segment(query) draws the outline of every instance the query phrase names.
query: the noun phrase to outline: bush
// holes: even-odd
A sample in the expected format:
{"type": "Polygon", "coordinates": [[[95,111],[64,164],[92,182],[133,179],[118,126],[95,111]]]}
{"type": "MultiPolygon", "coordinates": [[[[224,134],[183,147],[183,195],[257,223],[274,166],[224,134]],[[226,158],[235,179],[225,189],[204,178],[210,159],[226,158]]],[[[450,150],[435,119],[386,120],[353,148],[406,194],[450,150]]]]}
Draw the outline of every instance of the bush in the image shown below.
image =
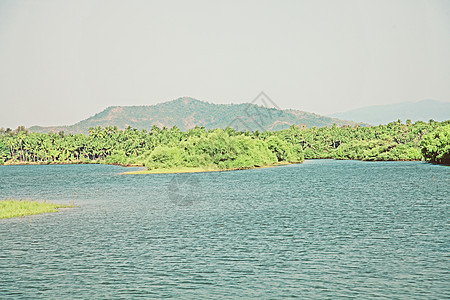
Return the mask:
{"type": "Polygon", "coordinates": [[[420,149],[406,145],[402,144],[400,144],[393,148],[388,152],[390,156],[390,160],[418,160],[422,159],[422,154],[420,150],[420,149]]]}
{"type": "Polygon", "coordinates": [[[333,153],[333,158],[338,159],[355,159],[360,160],[367,159],[379,153],[379,149],[373,152],[372,153],[373,148],[378,146],[383,145],[383,141],[376,140],[368,141],[355,140],[350,142],[341,144],[333,153]]]}
{"type": "Polygon", "coordinates": [[[279,162],[284,161],[289,161],[293,160],[293,155],[289,146],[287,143],[276,136],[271,136],[265,140],[269,149],[270,150],[274,153],[276,157],[279,162]]]}
{"type": "Polygon", "coordinates": [[[291,154],[292,152],[291,162],[300,162],[304,161],[305,155],[304,157],[304,152],[302,147],[300,144],[296,144],[291,146],[291,154]]]}
{"type": "Polygon", "coordinates": [[[446,125],[437,129],[437,130],[424,136],[420,144],[422,148],[421,150],[425,159],[430,162],[444,164],[450,164],[450,125],[446,125]]]}
{"type": "Polygon", "coordinates": [[[177,167],[183,165],[183,149],[176,147],[158,146],[151,152],[148,159],[144,164],[148,169],[161,169],[177,167]]]}
{"type": "Polygon", "coordinates": [[[125,151],[121,150],[122,151],[116,150],[112,152],[111,155],[106,157],[105,159],[105,163],[110,164],[126,164],[127,158],[125,151]]]}

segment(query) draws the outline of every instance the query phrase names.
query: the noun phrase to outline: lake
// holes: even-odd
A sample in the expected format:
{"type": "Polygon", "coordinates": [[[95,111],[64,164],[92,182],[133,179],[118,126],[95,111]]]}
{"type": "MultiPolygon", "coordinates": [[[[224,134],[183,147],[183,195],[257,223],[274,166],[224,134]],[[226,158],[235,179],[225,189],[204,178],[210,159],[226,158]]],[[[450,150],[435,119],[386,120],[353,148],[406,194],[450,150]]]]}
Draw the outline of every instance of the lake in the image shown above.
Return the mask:
{"type": "Polygon", "coordinates": [[[234,298],[270,299],[289,298],[378,298],[433,299],[450,297],[450,226],[449,222],[450,186],[450,168],[419,162],[376,162],[313,160],[302,164],[251,170],[186,174],[122,175],[118,173],[135,169],[103,165],[0,166],[0,199],[8,198],[46,200],[61,203],[75,202],[76,208],[63,210],[58,213],[0,220],[0,298],[181,298],[185,299],[234,298]]]}

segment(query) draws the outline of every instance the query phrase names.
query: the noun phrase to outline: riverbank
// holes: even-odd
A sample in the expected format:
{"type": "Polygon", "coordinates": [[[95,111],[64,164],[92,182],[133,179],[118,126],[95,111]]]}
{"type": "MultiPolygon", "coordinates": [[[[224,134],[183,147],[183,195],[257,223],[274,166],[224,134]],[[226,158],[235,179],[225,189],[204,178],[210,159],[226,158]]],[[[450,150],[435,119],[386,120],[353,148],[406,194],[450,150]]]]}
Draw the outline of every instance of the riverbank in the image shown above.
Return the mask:
{"type": "Polygon", "coordinates": [[[57,204],[44,201],[17,200],[12,199],[8,199],[6,200],[0,200],[0,219],[21,217],[31,215],[35,215],[39,214],[48,213],[58,212],[62,208],[71,208],[75,206],[73,204],[65,205],[61,204],[57,204]]]}
{"type": "Polygon", "coordinates": [[[51,161],[41,162],[25,161],[9,160],[4,163],[5,166],[10,165],[56,165],[77,164],[99,164],[100,162],[101,161],[93,160],[86,160],[66,161],[51,161]]]}
{"type": "MultiPolygon", "coordinates": [[[[143,164],[125,164],[113,163],[107,165],[113,165],[125,167],[142,167],[142,170],[125,172],[119,173],[121,175],[129,175],[152,174],[162,174],[185,173],[192,173],[211,172],[228,171],[232,171],[250,169],[256,169],[274,167],[284,165],[294,164],[294,163],[282,162],[279,163],[263,166],[244,168],[219,169],[212,167],[181,167],[166,169],[155,169],[149,170],[144,167],[143,164]]],[[[6,166],[29,165],[61,165],[84,164],[106,164],[105,162],[96,160],[97,161],[72,161],[50,162],[36,162],[14,161],[9,161],[4,164],[6,166]]],[[[300,163],[302,162],[295,162],[300,163]]]]}
{"type": "Polygon", "coordinates": [[[108,164],[103,161],[99,160],[85,160],[69,161],[65,161],[43,162],[37,162],[19,161],[15,161],[9,160],[2,165],[7,166],[29,165],[67,165],[88,164],[100,164],[115,165],[125,167],[143,167],[143,164],[126,164],[112,163],[108,164]]]}
{"type": "MultiPolygon", "coordinates": [[[[140,167],[143,169],[135,171],[131,171],[119,173],[119,175],[131,175],[154,174],[163,174],[186,173],[218,172],[225,171],[232,171],[252,169],[270,168],[284,165],[297,164],[303,162],[280,162],[273,164],[265,166],[249,167],[226,169],[218,169],[213,167],[181,167],[166,169],[155,169],[149,170],[144,167],[143,164],[126,164],[112,163],[108,164],[103,161],[94,160],[92,161],[72,161],[50,162],[35,162],[13,161],[9,161],[4,164],[5,166],[10,165],[10,166],[19,165],[60,165],[83,164],[99,164],[114,165],[124,167],[131,167],[136,168],[140,167]]],[[[409,159],[387,160],[372,160],[354,159],[342,158],[338,159],[334,158],[309,158],[309,160],[323,159],[342,160],[354,160],[370,162],[389,161],[422,161],[418,159],[409,159]]]]}

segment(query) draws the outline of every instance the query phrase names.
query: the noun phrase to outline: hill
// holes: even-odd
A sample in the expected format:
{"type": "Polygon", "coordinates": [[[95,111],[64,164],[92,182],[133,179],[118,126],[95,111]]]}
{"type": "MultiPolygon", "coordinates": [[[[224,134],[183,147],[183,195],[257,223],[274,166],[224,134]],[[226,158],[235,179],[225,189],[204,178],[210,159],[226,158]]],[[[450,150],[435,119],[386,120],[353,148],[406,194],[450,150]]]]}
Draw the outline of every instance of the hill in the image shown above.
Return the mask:
{"type": "Polygon", "coordinates": [[[345,125],[355,126],[356,123],[291,109],[283,110],[248,103],[242,104],[214,104],[186,97],[150,106],[113,106],[87,119],[70,126],[43,127],[37,126],[30,127],[30,131],[43,133],[64,131],[66,133],[86,133],[90,127],[97,127],[116,126],[121,129],[130,126],[134,128],[150,130],[154,124],[159,127],[165,126],[169,128],[175,126],[184,131],[197,126],[202,126],[208,129],[230,127],[240,130],[279,130],[288,128],[292,124],[303,125],[307,127],[319,127],[330,126],[335,122],[338,126],[345,125]]]}
{"type": "Polygon", "coordinates": [[[358,109],[327,115],[330,117],[338,118],[358,122],[363,122],[375,125],[385,124],[399,119],[403,121],[409,119],[413,121],[428,121],[432,119],[436,121],[444,121],[450,119],[450,102],[441,102],[434,100],[424,100],[417,102],[407,102],[385,105],[370,106],[358,109]]]}

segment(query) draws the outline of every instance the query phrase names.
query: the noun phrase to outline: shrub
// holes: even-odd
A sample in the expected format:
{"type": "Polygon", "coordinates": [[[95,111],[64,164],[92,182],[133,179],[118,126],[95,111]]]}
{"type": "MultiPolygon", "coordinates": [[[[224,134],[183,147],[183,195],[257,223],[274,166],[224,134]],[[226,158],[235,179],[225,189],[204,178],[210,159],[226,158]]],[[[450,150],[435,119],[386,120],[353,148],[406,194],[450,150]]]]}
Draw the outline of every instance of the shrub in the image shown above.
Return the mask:
{"type": "Polygon", "coordinates": [[[425,159],[430,162],[445,164],[450,164],[450,124],[445,126],[441,127],[434,131],[424,136],[420,144],[422,148],[422,152],[425,159]]]}
{"type": "Polygon", "coordinates": [[[183,149],[176,147],[158,146],[150,153],[148,160],[143,164],[149,169],[158,169],[171,168],[183,165],[183,149]]]}

